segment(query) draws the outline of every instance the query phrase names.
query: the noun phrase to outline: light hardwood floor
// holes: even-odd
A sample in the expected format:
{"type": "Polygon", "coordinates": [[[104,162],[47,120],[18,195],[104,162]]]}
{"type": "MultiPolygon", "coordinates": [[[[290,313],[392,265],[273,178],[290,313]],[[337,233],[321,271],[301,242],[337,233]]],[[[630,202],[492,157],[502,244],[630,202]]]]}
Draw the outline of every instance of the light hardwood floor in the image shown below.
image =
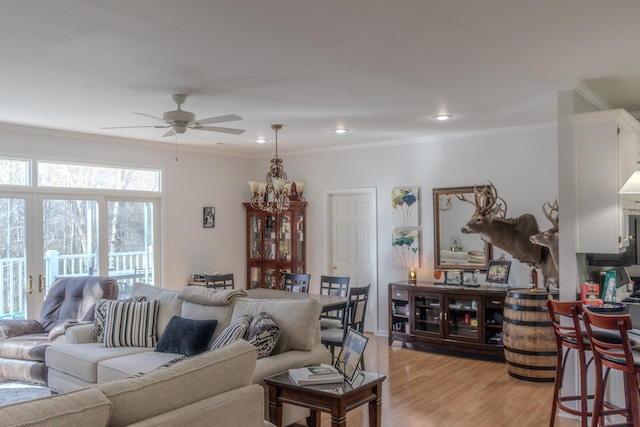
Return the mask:
{"type": "MultiPolygon", "coordinates": [[[[439,354],[404,348],[397,341],[389,348],[387,338],[369,335],[370,339],[365,352],[365,361],[367,370],[385,373],[387,377],[383,387],[382,427],[537,427],[549,425],[553,383],[538,383],[514,379],[508,375],[505,363],[439,354]]],[[[347,424],[351,427],[368,427],[368,417],[365,405],[348,413],[347,424]]],[[[570,427],[579,426],[578,421],[557,416],[555,427],[570,427]]],[[[322,413],[322,427],[330,427],[330,414],[322,413]]]]}

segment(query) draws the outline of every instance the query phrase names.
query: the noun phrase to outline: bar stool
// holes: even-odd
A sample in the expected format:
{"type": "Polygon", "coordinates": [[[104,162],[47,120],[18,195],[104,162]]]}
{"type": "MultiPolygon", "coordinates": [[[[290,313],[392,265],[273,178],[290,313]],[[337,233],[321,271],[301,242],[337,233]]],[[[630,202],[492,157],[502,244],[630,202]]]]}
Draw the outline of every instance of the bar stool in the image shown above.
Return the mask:
{"type": "Polygon", "coordinates": [[[587,399],[594,399],[594,395],[587,395],[587,374],[589,366],[593,360],[593,356],[586,362],[586,351],[592,350],[588,337],[584,334],[580,325],[580,316],[583,312],[581,301],[563,302],[557,301],[550,298],[547,302],[548,309],[555,332],[557,347],[557,361],[556,374],[550,423],[550,427],[554,427],[557,409],[561,409],[569,414],[581,416],[581,427],[587,427],[588,417],[592,416],[592,412],[588,411],[587,399]],[[580,394],[563,396],[561,394],[566,363],[571,350],[577,350],[579,368],[580,394]],[[561,324],[560,320],[562,316],[571,318],[571,324],[561,324]],[[580,401],[577,409],[568,406],[565,402],[580,401]]]}
{"type": "Polygon", "coordinates": [[[590,342],[593,355],[596,374],[596,384],[592,426],[604,427],[604,415],[619,414],[627,418],[627,422],[609,425],[623,425],[640,427],[638,379],[640,372],[640,352],[633,350],[627,331],[632,329],[630,315],[603,315],[584,310],[583,317],[585,326],[590,342]],[[619,371],[623,374],[626,408],[616,408],[605,411],[606,406],[603,397],[606,389],[608,376],[611,369],[619,371]],[[602,338],[598,329],[618,333],[621,342],[612,342],[606,338],[602,338]],[[606,368],[603,377],[603,367],[606,368]]]}

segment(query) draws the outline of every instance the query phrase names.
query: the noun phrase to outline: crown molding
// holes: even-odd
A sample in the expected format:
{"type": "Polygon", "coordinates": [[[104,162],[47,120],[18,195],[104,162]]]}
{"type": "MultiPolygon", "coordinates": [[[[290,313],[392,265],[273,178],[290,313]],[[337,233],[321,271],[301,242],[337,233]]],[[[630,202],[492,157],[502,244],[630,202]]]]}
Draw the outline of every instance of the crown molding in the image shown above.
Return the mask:
{"type": "Polygon", "coordinates": [[[578,82],[574,88],[574,91],[600,110],[609,110],[613,108],[606,102],[585,85],[581,82],[578,82]]]}

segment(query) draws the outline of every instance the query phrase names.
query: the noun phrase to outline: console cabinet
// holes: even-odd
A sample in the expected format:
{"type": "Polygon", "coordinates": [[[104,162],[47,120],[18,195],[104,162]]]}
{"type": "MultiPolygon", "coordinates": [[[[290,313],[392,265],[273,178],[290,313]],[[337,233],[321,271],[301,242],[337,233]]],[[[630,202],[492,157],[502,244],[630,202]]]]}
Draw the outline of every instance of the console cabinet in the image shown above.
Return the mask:
{"type": "Polygon", "coordinates": [[[504,302],[506,291],[484,287],[470,289],[430,283],[420,282],[416,285],[409,285],[406,281],[389,283],[389,346],[396,340],[412,344],[418,347],[431,347],[504,358],[502,342],[502,321],[504,302]]]}
{"type": "Polygon", "coordinates": [[[297,202],[291,201],[289,210],[276,214],[253,209],[249,203],[242,204],[246,208],[247,240],[247,289],[261,288],[276,289],[282,289],[283,277],[284,273],[305,273],[306,248],[305,237],[305,224],[306,202],[297,202]]]}

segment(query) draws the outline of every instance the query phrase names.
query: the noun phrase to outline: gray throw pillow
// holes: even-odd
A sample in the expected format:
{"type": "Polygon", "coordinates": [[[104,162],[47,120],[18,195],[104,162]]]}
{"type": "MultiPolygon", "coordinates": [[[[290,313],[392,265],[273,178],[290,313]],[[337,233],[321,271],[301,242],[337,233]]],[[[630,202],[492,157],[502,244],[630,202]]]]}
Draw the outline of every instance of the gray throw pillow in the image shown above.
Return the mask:
{"type": "Polygon", "coordinates": [[[129,302],[108,300],[106,304],[106,319],[104,333],[104,341],[101,347],[154,347],[156,343],[156,327],[158,312],[159,302],[155,300],[138,302],[129,302]]]}
{"type": "Polygon", "coordinates": [[[273,319],[265,312],[262,312],[252,320],[247,337],[247,341],[258,349],[258,359],[268,357],[276,346],[280,333],[280,329],[273,319]]]}
{"type": "MultiPolygon", "coordinates": [[[[107,299],[98,299],[95,304],[94,325],[92,336],[92,342],[97,343],[104,343],[104,328],[106,320],[106,303],[107,299]]],[[[122,299],[118,301],[130,301],[137,302],[144,301],[147,299],[143,296],[139,296],[126,299],[122,299]]]]}
{"type": "Polygon", "coordinates": [[[173,353],[181,354],[190,357],[201,353],[207,350],[209,343],[217,325],[217,320],[200,320],[188,319],[173,315],[158,342],[155,349],[156,352],[173,353]]]}

